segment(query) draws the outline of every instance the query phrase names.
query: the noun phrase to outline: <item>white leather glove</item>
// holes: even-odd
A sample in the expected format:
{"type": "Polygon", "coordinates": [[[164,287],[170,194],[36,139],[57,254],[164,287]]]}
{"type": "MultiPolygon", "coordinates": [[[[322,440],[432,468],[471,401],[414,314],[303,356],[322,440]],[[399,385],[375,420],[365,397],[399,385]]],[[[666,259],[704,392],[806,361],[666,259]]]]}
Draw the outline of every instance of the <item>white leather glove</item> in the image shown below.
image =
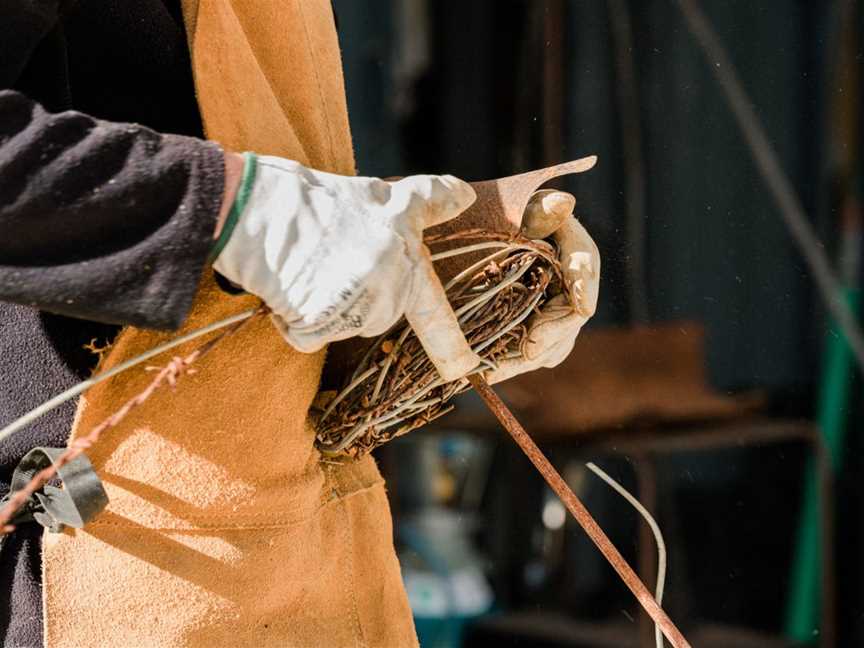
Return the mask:
{"type": "MultiPolygon", "coordinates": [[[[564,295],[553,297],[530,319],[528,340],[523,347],[522,357],[500,361],[497,369],[486,373],[488,383],[493,384],[542,367],[553,367],[561,363],[571,352],[581,328],[595,312],[598,296],[600,272],[600,255],[596,245],[583,226],[571,214],[552,235],[559,246],[559,257],[563,268],[564,278],[576,307],[573,312],[564,295]]],[[[572,199],[570,206],[576,203],[572,199]]]]}
{"type": "Polygon", "coordinates": [[[260,298],[272,309],[274,322],[290,345],[304,352],[314,352],[329,343],[355,336],[376,336],[388,330],[410,308],[422,290],[423,275],[429,272],[430,262],[422,242],[422,229],[453,219],[474,202],[476,196],[470,185],[452,176],[410,176],[393,183],[374,178],[341,176],[309,169],[296,162],[275,157],[247,155],[247,168],[237,200],[246,203],[229,217],[227,242],[214,263],[215,270],[260,298]],[[254,180],[248,180],[249,164],[255,164],[254,180]]]}

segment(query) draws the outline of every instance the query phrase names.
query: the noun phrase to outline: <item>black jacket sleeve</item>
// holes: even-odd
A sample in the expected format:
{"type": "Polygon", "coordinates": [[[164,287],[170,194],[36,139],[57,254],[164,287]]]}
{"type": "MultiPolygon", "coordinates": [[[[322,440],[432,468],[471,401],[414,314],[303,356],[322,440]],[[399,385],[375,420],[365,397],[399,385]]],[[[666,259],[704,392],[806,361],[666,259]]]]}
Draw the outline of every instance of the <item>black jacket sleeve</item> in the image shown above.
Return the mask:
{"type": "Polygon", "coordinates": [[[176,135],[162,135],[139,125],[106,122],[75,112],[52,114],[17,91],[0,91],[0,300],[18,303],[72,317],[153,328],[176,328],[188,312],[209,251],[224,188],[223,151],[214,143],[176,135]]]}

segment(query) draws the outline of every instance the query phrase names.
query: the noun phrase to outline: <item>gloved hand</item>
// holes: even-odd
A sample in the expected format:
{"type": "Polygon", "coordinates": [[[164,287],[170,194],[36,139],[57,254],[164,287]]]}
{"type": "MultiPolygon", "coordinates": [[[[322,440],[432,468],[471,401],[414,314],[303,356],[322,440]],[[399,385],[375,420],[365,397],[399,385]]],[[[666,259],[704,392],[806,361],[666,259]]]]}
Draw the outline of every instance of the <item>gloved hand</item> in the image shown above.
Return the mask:
{"type": "MultiPolygon", "coordinates": [[[[215,270],[265,301],[273,312],[273,320],[287,341],[299,350],[312,352],[331,342],[357,336],[374,336],[386,331],[419,300],[432,305],[429,276],[434,272],[422,242],[422,229],[453,219],[473,203],[475,195],[471,186],[451,176],[414,176],[391,182],[370,178],[340,176],[309,169],[295,162],[276,157],[248,157],[243,183],[219,241],[224,245],[214,263],[215,270]]],[[[597,302],[600,262],[597,246],[571,213],[576,200],[567,193],[546,191],[535,194],[525,215],[536,226],[526,235],[544,238],[551,229],[558,244],[566,281],[577,309],[573,313],[562,295],[551,299],[529,322],[529,339],[523,349],[523,357],[502,361],[486,378],[493,383],[542,367],[556,366],[570,353],[583,324],[593,315],[597,302]]],[[[447,330],[448,320],[433,312],[430,318],[439,323],[437,334],[424,341],[453,356],[453,367],[475,366],[454,341],[461,333],[447,330]]]]}
{"type": "Polygon", "coordinates": [[[244,178],[219,241],[227,241],[213,264],[216,271],[260,298],[272,309],[274,322],[290,345],[304,352],[314,352],[329,343],[355,336],[376,336],[386,331],[409,309],[425,288],[423,277],[432,267],[422,242],[422,229],[453,219],[474,202],[476,196],[470,185],[452,176],[411,176],[392,183],[373,178],[341,176],[309,169],[296,162],[276,157],[247,155],[244,178]]]}
{"type": "Polygon", "coordinates": [[[555,227],[554,221],[561,223],[552,235],[557,243],[565,280],[576,308],[573,312],[564,295],[553,297],[528,322],[529,330],[528,341],[523,347],[522,357],[500,361],[496,369],[486,373],[486,378],[490,385],[542,367],[553,367],[561,363],[571,352],[582,326],[594,314],[598,297],[600,270],[600,258],[598,248],[583,226],[569,213],[563,219],[551,212],[559,212],[563,208],[571,213],[576,199],[563,192],[538,192],[529,204],[527,212],[533,211],[535,217],[531,223],[528,212],[523,222],[533,224],[536,233],[526,229],[526,235],[539,238],[547,236],[550,222],[555,227]],[[553,204],[540,206],[540,202],[553,204]]]}

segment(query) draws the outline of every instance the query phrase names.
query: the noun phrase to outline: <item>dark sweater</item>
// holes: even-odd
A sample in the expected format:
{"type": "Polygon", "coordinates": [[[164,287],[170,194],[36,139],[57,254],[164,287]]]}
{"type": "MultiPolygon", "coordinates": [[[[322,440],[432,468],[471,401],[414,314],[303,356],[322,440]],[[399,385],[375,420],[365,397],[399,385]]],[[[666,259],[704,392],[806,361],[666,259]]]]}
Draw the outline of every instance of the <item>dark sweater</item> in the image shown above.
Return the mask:
{"type": "MultiPolygon", "coordinates": [[[[178,1],[163,0],[12,0],[0,2],[0,427],[89,374],[96,358],[82,346],[95,338],[100,345],[113,336],[119,323],[159,328],[178,327],[188,311],[211,244],[224,184],[222,152],[216,145],[186,136],[202,136],[178,1]]],[[[0,633],[7,646],[42,646],[40,526],[22,525],[0,551],[0,633]]],[[[37,446],[64,446],[76,404],[67,403],[0,446],[0,496],[7,491],[12,470],[26,451],[37,446]]]]}

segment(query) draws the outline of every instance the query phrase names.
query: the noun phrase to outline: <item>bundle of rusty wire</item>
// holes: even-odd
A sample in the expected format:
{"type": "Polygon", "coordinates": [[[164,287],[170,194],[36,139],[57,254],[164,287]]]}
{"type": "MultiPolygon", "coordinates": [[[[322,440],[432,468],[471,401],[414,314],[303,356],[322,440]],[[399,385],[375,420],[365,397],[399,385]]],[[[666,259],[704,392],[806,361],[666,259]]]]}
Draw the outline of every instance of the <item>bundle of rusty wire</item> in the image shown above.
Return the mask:
{"type": "MultiPolygon", "coordinates": [[[[501,359],[518,357],[528,337],[528,319],[551,296],[563,293],[568,295],[554,245],[544,240],[533,240],[517,235],[481,230],[465,230],[451,234],[427,236],[425,240],[431,251],[433,260],[446,281],[444,288],[468,342],[485,363],[478,371],[494,368],[501,359]],[[442,261],[457,257],[467,258],[468,266],[449,277],[439,269],[442,261]]],[[[326,455],[358,456],[391,439],[423,425],[451,410],[450,399],[470,387],[467,377],[447,384],[441,379],[407,322],[403,320],[370,344],[338,393],[334,391],[321,395],[317,432],[317,446],[326,455]]]]}

